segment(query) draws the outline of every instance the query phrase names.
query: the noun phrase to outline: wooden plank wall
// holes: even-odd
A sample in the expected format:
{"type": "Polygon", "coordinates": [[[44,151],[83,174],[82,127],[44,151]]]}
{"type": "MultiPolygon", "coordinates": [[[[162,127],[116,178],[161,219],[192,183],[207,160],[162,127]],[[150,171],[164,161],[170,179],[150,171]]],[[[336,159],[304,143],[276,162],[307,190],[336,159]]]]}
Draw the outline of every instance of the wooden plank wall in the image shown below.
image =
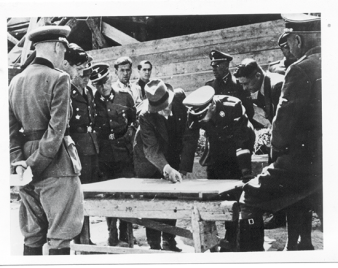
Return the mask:
{"type": "MultiPolygon", "coordinates": [[[[129,56],[133,61],[133,71],[131,79],[132,81],[138,78],[137,63],[146,59],[153,63],[153,67],[152,78],[160,78],[169,83],[175,88],[181,87],[187,92],[193,91],[199,87],[204,85],[206,81],[213,78],[212,71],[210,65],[209,53],[213,48],[231,54],[234,58],[230,66],[231,70],[245,58],[250,57],[255,58],[262,67],[266,68],[268,63],[282,58],[283,56],[278,46],[277,41],[284,28],[284,20],[271,21],[224,29],[205,32],[170,38],[151,41],[140,43],[89,51],[88,52],[94,59],[94,63],[103,62],[110,64],[111,68],[114,69],[113,65],[115,60],[122,56],[129,56]]],[[[117,78],[113,71],[114,82],[117,78]]]]}

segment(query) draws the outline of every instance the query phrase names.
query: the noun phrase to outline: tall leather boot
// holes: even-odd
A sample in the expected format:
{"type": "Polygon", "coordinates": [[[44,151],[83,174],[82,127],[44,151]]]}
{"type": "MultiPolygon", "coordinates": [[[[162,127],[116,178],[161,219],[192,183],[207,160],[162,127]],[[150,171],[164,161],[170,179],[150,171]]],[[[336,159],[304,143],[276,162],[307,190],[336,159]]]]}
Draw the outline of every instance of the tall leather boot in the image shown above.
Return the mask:
{"type": "Polygon", "coordinates": [[[312,211],[308,209],[305,209],[302,214],[302,221],[300,231],[300,242],[298,245],[298,250],[314,250],[314,248],[312,244],[312,240],[311,236],[312,230],[312,211]]]}
{"type": "Polygon", "coordinates": [[[288,208],[286,212],[287,218],[287,230],[288,236],[286,244],[284,251],[292,251],[297,250],[297,244],[300,233],[301,223],[301,215],[299,215],[299,211],[297,207],[293,206],[288,208]]]}
{"type": "Polygon", "coordinates": [[[130,246],[125,242],[118,239],[117,219],[117,218],[107,218],[107,224],[111,223],[108,226],[109,233],[108,244],[110,246],[126,247],[130,246]]]}
{"type": "Polygon", "coordinates": [[[234,221],[230,222],[225,222],[225,228],[226,230],[225,237],[224,239],[226,243],[226,247],[220,247],[220,252],[233,252],[237,251],[236,246],[237,229],[238,223],[237,221],[234,221]]]}
{"type": "Polygon", "coordinates": [[[42,247],[29,247],[25,245],[24,244],[24,248],[23,255],[43,255],[42,251],[42,247]]]}
{"type": "Polygon", "coordinates": [[[49,255],[70,255],[70,248],[61,248],[59,249],[49,249],[49,255]]]}
{"type": "Polygon", "coordinates": [[[237,238],[238,243],[239,251],[243,252],[254,251],[264,251],[264,229],[263,218],[261,217],[254,217],[256,218],[244,219],[240,219],[239,221],[238,240],[237,238]]]}
{"type": "Polygon", "coordinates": [[[85,216],[84,219],[83,227],[82,228],[81,233],[74,238],[74,243],[77,244],[83,244],[96,245],[91,241],[90,236],[90,227],[89,216],[85,216]]]}

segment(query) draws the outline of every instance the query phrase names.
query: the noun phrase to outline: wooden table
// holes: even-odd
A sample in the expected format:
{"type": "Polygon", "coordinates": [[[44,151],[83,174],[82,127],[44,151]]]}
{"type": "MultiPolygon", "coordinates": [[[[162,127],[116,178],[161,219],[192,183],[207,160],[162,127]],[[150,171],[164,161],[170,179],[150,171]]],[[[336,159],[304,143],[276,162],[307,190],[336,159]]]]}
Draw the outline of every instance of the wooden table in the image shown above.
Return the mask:
{"type": "MultiPolygon", "coordinates": [[[[129,242],[130,248],[84,245],[75,244],[71,246],[72,250],[77,251],[120,253],[172,253],[174,252],[165,251],[137,249],[133,249],[132,222],[147,227],[192,239],[194,243],[195,252],[204,252],[220,243],[220,239],[217,235],[217,231],[215,221],[230,221],[237,220],[238,216],[238,205],[236,201],[229,200],[229,193],[236,190],[241,182],[237,180],[219,180],[193,179],[185,180],[181,183],[174,184],[168,181],[161,179],[151,179],[121,178],[97,183],[87,184],[82,186],[85,198],[84,205],[84,212],[86,216],[116,217],[129,222],[128,226],[129,242]],[[191,230],[171,226],[156,222],[150,219],[191,219],[191,230]]],[[[88,237],[83,237],[83,239],[88,239],[88,237]]]]}

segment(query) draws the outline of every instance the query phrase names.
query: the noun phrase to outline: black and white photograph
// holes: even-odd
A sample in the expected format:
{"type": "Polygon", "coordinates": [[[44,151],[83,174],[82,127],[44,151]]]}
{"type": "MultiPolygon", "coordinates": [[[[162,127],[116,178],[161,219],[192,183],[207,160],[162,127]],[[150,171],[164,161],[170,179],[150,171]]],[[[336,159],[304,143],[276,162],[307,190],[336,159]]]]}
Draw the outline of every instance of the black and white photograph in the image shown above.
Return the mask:
{"type": "Polygon", "coordinates": [[[334,1],[322,3],[315,1],[191,1],[163,0],[51,1],[24,2],[0,1],[2,45],[1,83],[5,91],[1,98],[4,127],[1,146],[1,159],[3,178],[1,197],[0,246],[1,266],[46,266],[119,265],[126,267],[149,265],[163,266],[249,264],[332,264],[338,262],[337,249],[336,161],[337,140],[334,112],[336,96],[335,70],[338,27],[334,1]]]}

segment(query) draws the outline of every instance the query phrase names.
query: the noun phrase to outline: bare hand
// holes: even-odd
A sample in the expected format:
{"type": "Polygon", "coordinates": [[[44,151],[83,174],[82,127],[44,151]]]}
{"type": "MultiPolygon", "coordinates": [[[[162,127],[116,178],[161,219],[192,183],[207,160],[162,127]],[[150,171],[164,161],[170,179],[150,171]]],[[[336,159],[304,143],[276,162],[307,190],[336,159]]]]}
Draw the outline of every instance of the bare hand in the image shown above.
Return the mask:
{"type": "Polygon", "coordinates": [[[22,161],[24,160],[20,161],[14,162],[10,165],[17,167],[16,168],[15,170],[18,175],[22,178],[23,178],[23,174],[25,170],[28,167],[26,161],[22,161]]]}

